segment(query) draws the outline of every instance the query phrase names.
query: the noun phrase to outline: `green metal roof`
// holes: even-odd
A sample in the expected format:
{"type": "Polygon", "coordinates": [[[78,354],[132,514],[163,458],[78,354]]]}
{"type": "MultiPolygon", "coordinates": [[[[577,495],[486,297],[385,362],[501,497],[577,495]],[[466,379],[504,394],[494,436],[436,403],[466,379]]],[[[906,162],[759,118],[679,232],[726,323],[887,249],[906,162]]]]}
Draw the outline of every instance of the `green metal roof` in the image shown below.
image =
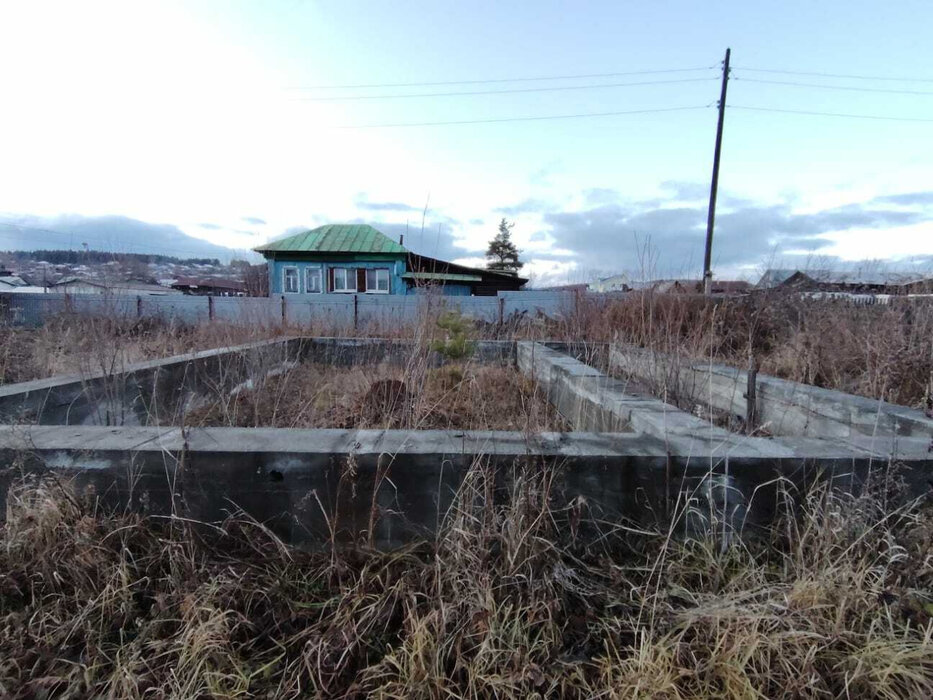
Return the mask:
{"type": "Polygon", "coordinates": [[[459,281],[468,282],[475,282],[482,281],[482,277],[478,275],[443,273],[417,272],[406,272],[400,276],[405,279],[426,280],[459,281]]]}
{"type": "Polygon", "coordinates": [[[331,225],[323,226],[257,247],[255,251],[264,253],[269,252],[294,253],[367,253],[404,254],[408,252],[404,247],[370,225],[331,225]]]}

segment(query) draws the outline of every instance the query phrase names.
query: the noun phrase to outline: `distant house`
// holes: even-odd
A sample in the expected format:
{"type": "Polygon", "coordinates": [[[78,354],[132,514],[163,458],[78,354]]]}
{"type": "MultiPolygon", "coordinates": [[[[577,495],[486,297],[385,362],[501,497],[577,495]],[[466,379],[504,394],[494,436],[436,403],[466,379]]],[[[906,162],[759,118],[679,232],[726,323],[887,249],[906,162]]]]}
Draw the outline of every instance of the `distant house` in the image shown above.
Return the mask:
{"type": "Polygon", "coordinates": [[[27,279],[15,274],[10,270],[0,267],[0,293],[31,294],[41,294],[47,291],[45,287],[39,286],[33,286],[27,279]]]}
{"type": "MultiPolygon", "coordinates": [[[[694,294],[703,292],[703,285],[702,280],[694,279],[661,279],[645,281],[632,279],[629,275],[622,274],[604,278],[590,284],[590,290],[597,292],[632,291],[649,291],[660,294],[694,294]]],[[[711,294],[741,294],[750,291],[752,286],[749,282],[740,280],[719,280],[713,279],[711,290],[711,294]]]]}
{"type": "Polygon", "coordinates": [[[11,272],[4,270],[0,270],[0,273],[7,273],[5,274],[0,274],[0,291],[12,291],[20,287],[24,287],[28,286],[28,283],[20,277],[12,274],[11,272]]]}
{"type": "Polygon", "coordinates": [[[633,281],[629,275],[623,273],[599,279],[597,281],[590,283],[589,287],[591,291],[600,293],[611,292],[628,291],[633,288],[633,281]]]}
{"type": "Polygon", "coordinates": [[[160,296],[181,294],[181,292],[155,284],[134,281],[110,282],[72,277],[68,277],[48,286],[48,291],[57,293],[74,294],[108,294],[115,295],[160,296]]]}
{"type": "Polygon", "coordinates": [[[208,296],[246,296],[246,285],[242,282],[230,279],[206,277],[202,278],[186,277],[180,277],[171,283],[171,288],[186,294],[208,296]]]}
{"type": "Polygon", "coordinates": [[[750,282],[743,280],[717,280],[714,278],[711,284],[711,294],[724,294],[728,295],[743,294],[749,293],[753,287],[750,282]]]}
{"type": "Polygon", "coordinates": [[[516,274],[469,267],[416,254],[369,225],[326,225],[254,248],[268,260],[269,292],[273,295],[347,294],[351,293],[407,295],[435,286],[447,295],[495,296],[499,291],[520,289],[528,281],[516,274]]]}
{"type": "Polygon", "coordinates": [[[898,294],[929,293],[933,288],[933,275],[923,275],[900,273],[892,273],[873,270],[836,271],[823,269],[768,269],[757,284],[758,289],[779,289],[803,292],[836,292],[856,294],[898,294]]]}
{"type": "Polygon", "coordinates": [[[569,284],[541,287],[537,287],[535,291],[560,291],[576,293],[584,293],[589,291],[590,287],[589,283],[573,283],[569,284]]]}

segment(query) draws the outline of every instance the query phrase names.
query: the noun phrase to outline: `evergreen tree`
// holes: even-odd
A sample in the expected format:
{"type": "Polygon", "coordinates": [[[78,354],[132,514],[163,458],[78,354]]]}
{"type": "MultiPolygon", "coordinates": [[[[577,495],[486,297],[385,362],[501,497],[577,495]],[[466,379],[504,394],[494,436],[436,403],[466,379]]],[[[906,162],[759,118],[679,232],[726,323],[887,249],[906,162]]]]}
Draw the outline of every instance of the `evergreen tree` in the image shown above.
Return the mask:
{"type": "Polygon", "coordinates": [[[514,226],[514,222],[510,223],[502,217],[497,235],[491,240],[486,255],[487,261],[487,269],[492,270],[518,272],[525,264],[519,260],[519,251],[511,239],[511,230],[514,226]]]}

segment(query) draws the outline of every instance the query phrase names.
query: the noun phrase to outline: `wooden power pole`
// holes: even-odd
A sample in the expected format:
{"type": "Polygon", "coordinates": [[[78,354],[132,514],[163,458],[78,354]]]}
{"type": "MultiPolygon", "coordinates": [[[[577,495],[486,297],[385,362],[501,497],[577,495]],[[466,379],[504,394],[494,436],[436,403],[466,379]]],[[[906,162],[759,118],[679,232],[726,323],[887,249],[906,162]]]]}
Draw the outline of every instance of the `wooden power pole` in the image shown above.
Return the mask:
{"type": "Polygon", "coordinates": [[[704,294],[709,295],[712,290],[712,275],[711,268],[712,246],[721,152],[722,141],[731,49],[727,48],[723,64],[721,95],[718,105],[718,120],[710,194],[704,261],[704,294]]]}

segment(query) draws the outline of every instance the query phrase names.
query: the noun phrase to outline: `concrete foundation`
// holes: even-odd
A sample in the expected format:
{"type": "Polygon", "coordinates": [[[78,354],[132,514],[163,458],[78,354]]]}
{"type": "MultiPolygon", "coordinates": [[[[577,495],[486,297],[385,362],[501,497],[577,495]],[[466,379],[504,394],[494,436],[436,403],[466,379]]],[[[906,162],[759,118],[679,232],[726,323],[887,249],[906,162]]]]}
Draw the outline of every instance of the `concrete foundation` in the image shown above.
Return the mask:
{"type": "MultiPolygon", "coordinates": [[[[918,410],[786,380],[758,373],[756,380],[756,413],[758,421],[772,435],[846,439],[871,436],[884,440],[893,436],[933,439],[933,420],[918,410]]],[[[609,360],[611,368],[657,387],[667,387],[686,400],[744,418],[747,407],[746,392],[748,384],[748,372],[727,366],[686,360],[661,353],[625,346],[615,346],[610,351],[609,360]]]]}
{"type": "Polygon", "coordinates": [[[67,482],[77,495],[105,507],[179,516],[210,523],[242,511],[270,527],[287,541],[307,547],[360,541],[380,547],[394,547],[435,533],[459,497],[505,499],[516,481],[549,474],[547,495],[559,518],[571,506],[585,509],[592,537],[623,521],[655,525],[673,520],[687,530],[714,528],[728,534],[751,531],[772,521],[783,485],[798,495],[817,479],[857,490],[874,471],[885,475],[895,465],[913,495],[927,494],[931,486],[931,432],[916,416],[884,422],[871,434],[855,429],[861,419],[818,439],[810,433],[756,439],[719,429],[652,396],[630,393],[629,386],[562,352],[560,345],[529,342],[479,344],[480,361],[512,363],[539,383],[575,432],[534,434],[469,431],[372,431],[157,427],[144,424],[154,405],[178,408],[207,381],[230,388],[250,378],[309,359],[340,365],[407,360],[412,348],[403,342],[293,338],[133,366],[120,376],[54,379],[0,388],[0,408],[9,415],[31,411],[32,424],[0,426],[0,497],[25,473],[54,475],[67,482]],[[125,404],[141,425],[94,425],[101,411],[125,404]],[[464,484],[479,472],[494,486],[478,495],[464,495],[464,484]],[[109,383],[124,390],[106,404],[109,383]]]}
{"type": "MultiPolygon", "coordinates": [[[[372,339],[305,338],[294,337],[198,352],[152,361],[130,364],[111,372],[92,372],[0,386],[0,423],[61,425],[137,426],[155,424],[180,424],[187,407],[200,395],[227,394],[246,382],[285,371],[302,362],[318,362],[341,367],[382,363],[404,365],[411,357],[411,344],[404,341],[372,339]]],[[[477,343],[473,360],[486,364],[514,364],[514,343],[506,341],[484,341],[477,343]]],[[[428,352],[425,359],[432,367],[444,364],[444,358],[436,352],[428,352]]]]}

